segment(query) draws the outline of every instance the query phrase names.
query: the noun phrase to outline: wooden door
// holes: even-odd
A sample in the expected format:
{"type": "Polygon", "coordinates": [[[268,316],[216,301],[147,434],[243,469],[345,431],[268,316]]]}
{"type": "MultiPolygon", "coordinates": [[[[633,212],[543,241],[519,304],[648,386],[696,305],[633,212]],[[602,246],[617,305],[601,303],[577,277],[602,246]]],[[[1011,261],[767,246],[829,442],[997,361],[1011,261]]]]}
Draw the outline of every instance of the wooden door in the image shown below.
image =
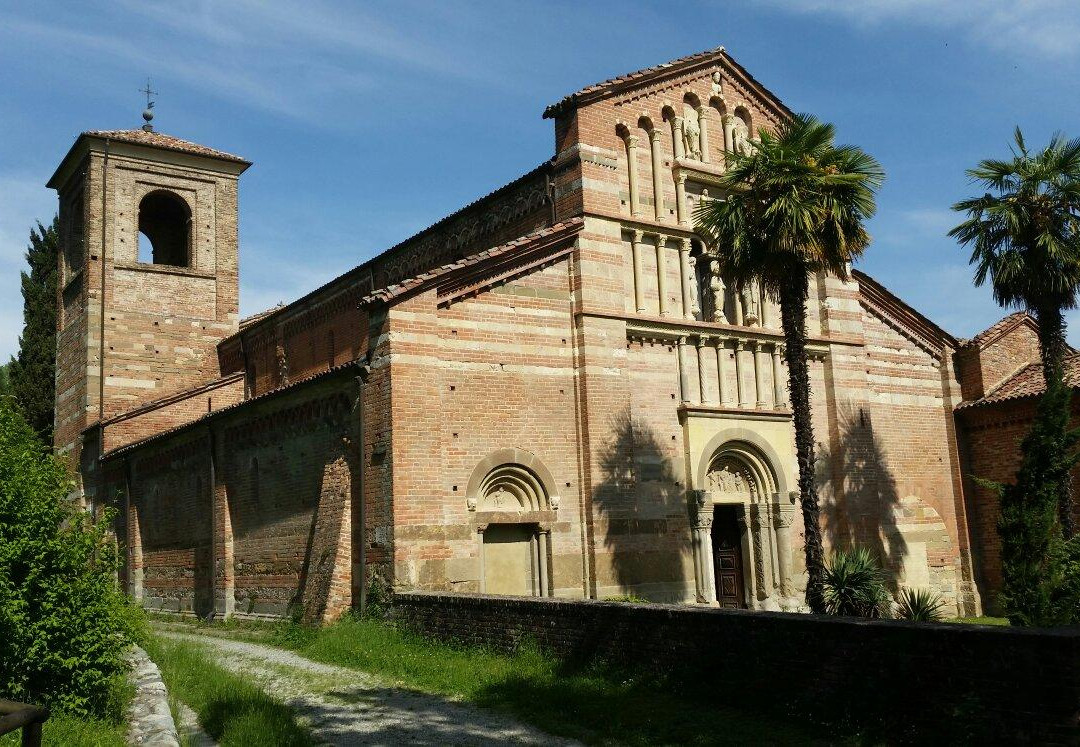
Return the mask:
{"type": "Polygon", "coordinates": [[[737,521],[736,506],[715,506],[712,528],[712,547],[717,599],[721,607],[732,608],[745,608],[745,599],[743,591],[743,560],[741,554],[741,544],[740,529],[737,521]]]}

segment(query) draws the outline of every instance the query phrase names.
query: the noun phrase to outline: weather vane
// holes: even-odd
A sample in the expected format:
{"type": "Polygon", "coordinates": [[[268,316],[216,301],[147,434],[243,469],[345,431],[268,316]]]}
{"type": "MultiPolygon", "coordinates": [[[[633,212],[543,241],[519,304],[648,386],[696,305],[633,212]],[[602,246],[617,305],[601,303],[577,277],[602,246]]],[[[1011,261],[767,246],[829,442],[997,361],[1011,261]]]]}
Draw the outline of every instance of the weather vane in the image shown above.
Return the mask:
{"type": "Polygon", "coordinates": [[[156,91],[151,90],[151,83],[148,77],[145,89],[139,90],[146,95],[147,102],[147,106],[142,115],[145,123],[141,128],[147,132],[153,132],[153,127],[152,122],[154,115],[153,109],[155,103],[151,97],[157,95],[156,91]]]}

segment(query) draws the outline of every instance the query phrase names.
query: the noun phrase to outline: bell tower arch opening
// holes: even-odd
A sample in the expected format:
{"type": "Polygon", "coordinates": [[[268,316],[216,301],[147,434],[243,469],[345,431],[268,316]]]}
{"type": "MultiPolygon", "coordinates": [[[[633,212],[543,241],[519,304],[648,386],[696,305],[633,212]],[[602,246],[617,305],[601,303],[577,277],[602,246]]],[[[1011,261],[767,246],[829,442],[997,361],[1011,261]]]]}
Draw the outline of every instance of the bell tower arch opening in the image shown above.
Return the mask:
{"type": "Polygon", "coordinates": [[[137,259],[138,263],[166,265],[176,267],[191,267],[191,246],[192,212],[186,201],[175,192],[159,189],[149,193],[140,200],[138,211],[138,244],[137,259]]]}

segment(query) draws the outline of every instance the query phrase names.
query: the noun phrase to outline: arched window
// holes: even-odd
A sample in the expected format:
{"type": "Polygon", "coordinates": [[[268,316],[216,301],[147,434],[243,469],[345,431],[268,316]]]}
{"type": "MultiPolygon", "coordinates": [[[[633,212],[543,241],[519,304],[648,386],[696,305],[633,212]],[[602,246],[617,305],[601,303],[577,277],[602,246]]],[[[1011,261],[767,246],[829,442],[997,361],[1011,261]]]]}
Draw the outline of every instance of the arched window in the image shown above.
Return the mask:
{"type": "Polygon", "coordinates": [[[68,227],[68,234],[64,251],[66,270],[64,281],[68,281],[82,269],[84,253],[84,201],[81,191],[69,208],[68,227]]]}
{"type": "Polygon", "coordinates": [[[191,211],[186,201],[172,192],[157,190],[146,195],[139,204],[138,225],[139,235],[138,262],[183,267],[189,267],[191,263],[191,211]]]}

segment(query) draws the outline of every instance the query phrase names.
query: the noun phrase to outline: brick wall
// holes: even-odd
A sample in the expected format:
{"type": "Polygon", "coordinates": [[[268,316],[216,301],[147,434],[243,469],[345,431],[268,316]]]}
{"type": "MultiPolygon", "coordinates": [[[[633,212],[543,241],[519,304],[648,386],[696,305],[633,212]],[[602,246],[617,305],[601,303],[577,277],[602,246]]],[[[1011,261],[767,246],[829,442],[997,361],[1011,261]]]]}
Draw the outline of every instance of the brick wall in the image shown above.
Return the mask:
{"type": "Polygon", "coordinates": [[[354,451],[356,386],[348,377],[330,377],[222,414],[215,418],[107,459],[108,495],[125,507],[117,532],[129,555],[124,574],[130,590],[148,608],[203,616],[215,610],[218,614],[298,616],[308,620],[332,619],[352,605],[353,523],[354,486],[359,471],[358,454],[354,451]]]}
{"type": "Polygon", "coordinates": [[[1041,631],[946,624],[922,624],[667,606],[424,593],[395,594],[391,608],[393,619],[427,636],[508,650],[529,638],[558,656],[581,663],[595,662],[690,679],[695,688],[716,688],[717,699],[756,708],[845,717],[891,741],[1006,741],[1074,743],[1080,738],[1080,630],[1041,631]]]}

